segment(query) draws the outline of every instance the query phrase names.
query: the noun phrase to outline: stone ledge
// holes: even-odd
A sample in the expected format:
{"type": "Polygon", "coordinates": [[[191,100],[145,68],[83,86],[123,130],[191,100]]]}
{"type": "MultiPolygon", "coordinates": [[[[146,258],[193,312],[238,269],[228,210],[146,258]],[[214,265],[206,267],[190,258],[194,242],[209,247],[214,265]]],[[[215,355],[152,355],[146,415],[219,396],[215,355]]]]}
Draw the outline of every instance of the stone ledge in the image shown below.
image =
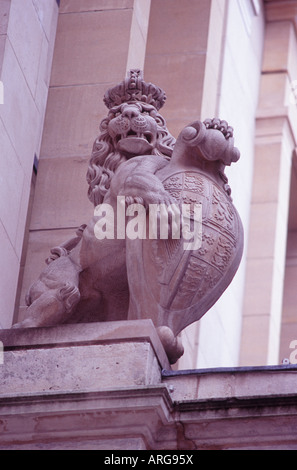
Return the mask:
{"type": "Polygon", "coordinates": [[[148,319],[143,320],[136,320],[85,323],[65,324],[52,327],[24,328],[16,328],[0,330],[0,339],[6,345],[6,349],[14,347],[38,347],[43,345],[47,345],[76,344],[85,344],[93,342],[113,341],[114,340],[138,339],[149,338],[157,346],[162,346],[152,321],[148,319]]]}
{"type": "Polygon", "coordinates": [[[166,386],[129,387],[88,392],[73,392],[34,394],[0,397],[0,428],[1,438],[0,449],[93,449],[115,449],[120,450],[153,448],[157,445],[156,440],[158,428],[171,423],[172,402],[166,386]]]}
{"type": "Polygon", "coordinates": [[[170,368],[167,357],[155,328],[151,320],[129,320],[127,321],[101,322],[91,323],[66,324],[52,327],[14,329],[6,329],[0,330],[0,339],[4,346],[5,351],[20,349],[30,349],[56,347],[106,343],[133,341],[139,342],[146,341],[150,342],[157,356],[162,368],[170,368]]]}
{"type": "Polygon", "coordinates": [[[224,400],[233,399],[261,397],[289,396],[296,394],[296,382],[297,366],[240,367],[215,369],[175,371],[163,371],[162,374],[163,383],[170,387],[173,400],[178,403],[183,402],[207,400],[224,400]]]}
{"type": "Polygon", "coordinates": [[[233,450],[297,450],[296,426],[297,416],[296,394],[271,396],[268,391],[266,395],[249,397],[210,399],[176,403],[175,409],[183,426],[184,439],[195,444],[197,449],[233,450]]]}
{"type": "Polygon", "coordinates": [[[0,398],[0,426],[1,438],[0,449],[57,449],[148,450],[257,449],[297,449],[296,425],[297,415],[296,395],[289,395],[252,397],[212,399],[173,402],[172,395],[164,383],[157,386],[129,387],[89,392],[31,394],[0,398]]]}
{"type": "Polygon", "coordinates": [[[0,339],[4,344],[4,364],[0,366],[0,449],[66,449],[137,450],[254,449],[297,449],[296,425],[297,421],[296,378],[297,366],[254,367],[176,371],[171,370],[155,328],[150,320],[137,321],[68,325],[51,328],[0,330],[0,339]]]}

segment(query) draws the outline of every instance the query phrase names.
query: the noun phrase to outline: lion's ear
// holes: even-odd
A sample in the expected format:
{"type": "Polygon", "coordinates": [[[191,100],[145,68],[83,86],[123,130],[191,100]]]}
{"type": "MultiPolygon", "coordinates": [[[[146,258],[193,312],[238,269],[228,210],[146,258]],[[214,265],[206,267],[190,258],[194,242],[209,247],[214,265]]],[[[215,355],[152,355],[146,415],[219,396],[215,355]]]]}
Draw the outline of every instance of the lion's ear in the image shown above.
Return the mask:
{"type": "Polygon", "coordinates": [[[110,119],[111,118],[107,117],[105,118],[100,122],[100,126],[99,127],[101,132],[106,131],[108,127],[109,121],[110,123],[110,119]]]}

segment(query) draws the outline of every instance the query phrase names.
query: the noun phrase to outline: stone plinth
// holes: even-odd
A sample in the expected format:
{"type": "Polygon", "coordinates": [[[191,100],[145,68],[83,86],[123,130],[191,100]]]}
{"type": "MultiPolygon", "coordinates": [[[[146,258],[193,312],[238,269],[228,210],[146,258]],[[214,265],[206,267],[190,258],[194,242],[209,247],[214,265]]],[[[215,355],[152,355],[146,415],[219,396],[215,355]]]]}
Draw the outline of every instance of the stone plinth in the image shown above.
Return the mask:
{"type": "Polygon", "coordinates": [[[152,429],[157,429],[160,424],[170,421],[170,396],[166,385],[161,384],[161,369],[170,369],[167,357],[151,320],[63,325],[55,327],[0,330],[0,340],[4,346],[4,360],[0,368],[0,449],[145,449],[153,443],[152,429]]]}
{"type": "Polygon", "coordinates": [[[51,328],[0,330],[0,340],[4,345],[4,363],[0,365],[0,449],[54,449],[149,450],[186,450],[192,453],[198,449],[297,449],[296,427],[297,423],[296,366],[261,367],[175,371],[171,370],[155,328],[150,320],[68,325],[51,328]]]}
{"type": "Polygon", "coordinates": [[[161,369],[170,368],[167,358],[157,334],[150,320],[139,321],[115,322],[66,325],[48,328],[32,328],[4,330],[0,331],[0,339],[4,346],[4,362],[0,369],[1,395],[15,395],[21,393],[45,393],[51,391],[69,392],[80,391],[101,390],[116,387],[138,386],[156,384],[161,383],[161,369]]]}

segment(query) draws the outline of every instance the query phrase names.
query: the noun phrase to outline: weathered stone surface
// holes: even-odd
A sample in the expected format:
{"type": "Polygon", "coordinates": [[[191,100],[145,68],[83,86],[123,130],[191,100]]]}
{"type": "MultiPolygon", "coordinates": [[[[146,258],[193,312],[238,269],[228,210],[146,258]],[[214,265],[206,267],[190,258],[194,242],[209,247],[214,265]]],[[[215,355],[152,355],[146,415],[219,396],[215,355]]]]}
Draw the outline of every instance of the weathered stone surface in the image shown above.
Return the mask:
{"type": "Polygon", "coordinates": [[[118,387],[129,387],[161,383],[161,369],[170,367],[158,336],[150,320],[136,321],[94,323],[75,325],[64,325],[48,328],[13,329],[0,331],[0,339],[4,346],[4,363],[0,368],[1,394],[9,396],[25,393],[46,393],[50,391],[72,392],[113,388],[116,382],[118,387]]]}
{"type": "Polygon", "coordinates": [[[216,118],[193,122],[184,128],[176,141],[168,131],[165,121],[159,112],[166,99],[165,92],[154,84],[145,82],[139,69],[130,70],[126,79],[105,93],[104,102],[109,110],[108,116],[100,123],[100,136],[95,140],[87,174],[89,186],[88,195],[95,208],[94,217],[78,229],[75,237],[52,249],[47,261],[48,266],[29,290],[26,299],[28,307],[27,317],[13,328],[47,326],[66,323],[152,318],[171,363],[175,363],[184,351],[178,334],[189,325],[198,320],[211,308],[231,282],[240,262],[243,249],[243,231],[241,221],[230,196],[231,190],[223,169],[239,159],[239,151],[234,145],[233,128],[225,121],[216,118]]]}
{"type": "Polygon", "coordinates": [[[50,328],[38,328],[1,331],[0,338],[5,344],[4,362],[0,367],[1,386],[0,393],[0,428],[1,436],[0,449],[50,449],[154,450],[251,449],[297,449],[296,427],[297,417],[296,394],[296,366],[221,369],[213,370],[170,371],[158,334],[150,321],[130,321],[100,324],[66,325],[50,328]]]}
{"type": "Polygon", "coordinates": [[[204,400],[252,397],[266,397],[269,393],[273,396],[282,396],[292,393],[293,378],[296,371],[296,367],[290,366],[260,366],[258,367],[226,368],[193,370],[185,371],[164,371],[163,378],[163,382],[172,388],[172,397],[177,402],[204,400]]]}

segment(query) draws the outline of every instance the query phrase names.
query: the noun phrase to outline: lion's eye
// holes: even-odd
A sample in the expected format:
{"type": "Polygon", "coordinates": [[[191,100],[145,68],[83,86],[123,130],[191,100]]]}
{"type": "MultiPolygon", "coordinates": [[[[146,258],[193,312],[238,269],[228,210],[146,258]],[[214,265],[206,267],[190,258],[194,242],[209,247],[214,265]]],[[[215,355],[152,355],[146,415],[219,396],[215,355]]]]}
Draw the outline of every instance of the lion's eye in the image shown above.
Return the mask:
{"type": "Polygon", "coordinates": [[[159,124],[161,126],[164,124],[161,117],[160,116],[156,116],[155,119],[158,125],[159,124]]]}

